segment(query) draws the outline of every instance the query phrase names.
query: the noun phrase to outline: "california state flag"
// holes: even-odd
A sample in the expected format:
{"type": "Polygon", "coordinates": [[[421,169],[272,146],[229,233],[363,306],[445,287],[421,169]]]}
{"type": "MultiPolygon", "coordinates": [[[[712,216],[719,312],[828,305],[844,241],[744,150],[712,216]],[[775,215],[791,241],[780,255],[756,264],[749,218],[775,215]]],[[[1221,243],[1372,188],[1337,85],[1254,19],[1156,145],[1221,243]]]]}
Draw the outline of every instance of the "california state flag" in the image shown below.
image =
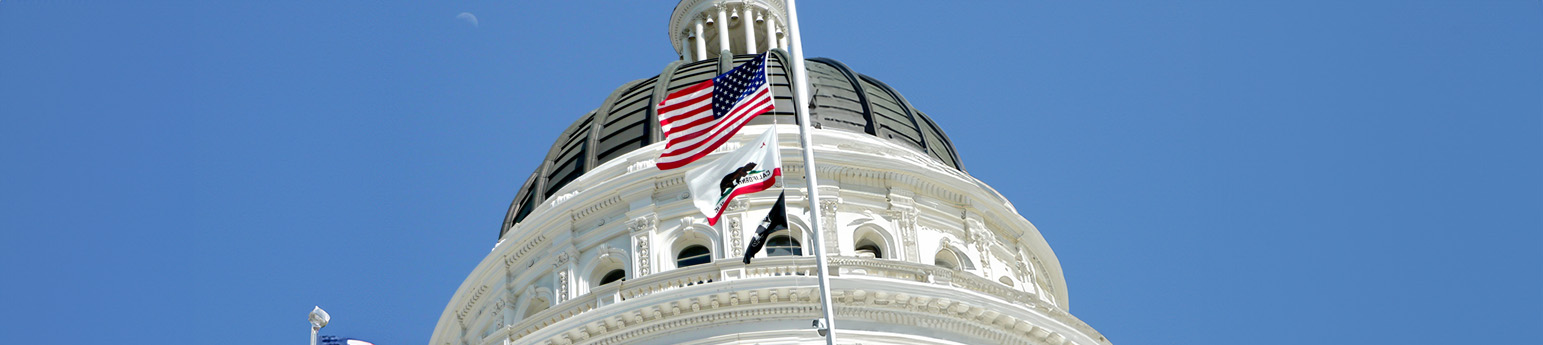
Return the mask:
{"type": "Polygon", "coordinates": [[[715,225],[729,202],[738,196],[765,190],[773,186],[781,173],[780,167],[781,163],[774,125],[755,140],[747,143],[729,154],[710,163],[687,172],[685,178],[694,203],[708,218],[709,224],[715,225]]]}

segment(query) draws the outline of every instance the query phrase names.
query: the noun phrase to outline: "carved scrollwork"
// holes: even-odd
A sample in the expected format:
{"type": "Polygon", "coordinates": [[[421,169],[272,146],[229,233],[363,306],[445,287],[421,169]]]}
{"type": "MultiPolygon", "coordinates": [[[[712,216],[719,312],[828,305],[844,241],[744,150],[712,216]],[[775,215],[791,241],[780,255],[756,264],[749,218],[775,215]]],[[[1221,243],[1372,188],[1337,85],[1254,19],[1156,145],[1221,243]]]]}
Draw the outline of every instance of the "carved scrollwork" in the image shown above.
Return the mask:
{"type": "Polygon", "coordinates": [[[909,258],[915,258],[919,257],[917,242],[917,233],[919,213],[916,209],[912,209],[902,215],[900,225],[900,231],[903,243],[909,258]]]}
{"type": "Polygon", "coordinates": [[[822,199],[819,204],[823,216],[828,217],[834,217],[836,210],[840,203],[840,199],[822,199]]]}
{"type": "Polygon", "coordinates": [[[566,301],[569,289],[569,281],[568,272],[565,270],[561,270],[557,272],[557,291],[556,298],[558,303],[566,301]]]}
{"type": "Polygon", "coordinates": [[[645,233],[637,236],[635,240],[637,249],[636,250],[636,254],[637,256],[635,260],[638,264],[638,275],[646,275],[651,273],[651,260],[649,260],[649,235],[645,233]]]}
{"type": "Polygon", "coordinates": [[[730,239],[732,247],[728,250],[739,250],[745,248],[742,242],[743,241],[744,233],[743,225],[739,217],[729,217],[729,233],[725,235],[730,239]]]}
{"type": "Polygon", "coordinates": [[[646,231],[651,232],[656,229],[657,221],[654,215],[648,215],[635,218],[629,221],[627,225],[629,232],[634,233],[646,231]]]}
{"type": "Polygon", "coordinates": [[[731,201],[729,205],[728,211],[744,211],[749,209],[749,201],[743,198],[738,198],[731,201]]]}
{"type": "Polygon", "coordinates": [[[840,203],[840,199],[836,198],[828,198],[820,200],[819,205],[821,213],[820,222],[821,230],[827,234],[824,238],[825,242],[825,251],[831,253],[839,252],[839,244],[837,236],[828,235],[838,232],[836,226],[836,212],[840,203]]]}
{"type": "Polygon", "coordinates": [[[919,216],[920,212],[917,209],[908,207],[899,207],[889,211],[885,214],[896,222],[897,230],[901,238],[902,245],[908,257],[913,258],[919,257],[917,246],[917,232],[919,225],[919,216]]]}
{"type": "Polygon", "coordinates": [[[559,252],[555,258],[553,264],[554,267],[560,267],[568,263],[570,257],[567,252],[559,252]]]}

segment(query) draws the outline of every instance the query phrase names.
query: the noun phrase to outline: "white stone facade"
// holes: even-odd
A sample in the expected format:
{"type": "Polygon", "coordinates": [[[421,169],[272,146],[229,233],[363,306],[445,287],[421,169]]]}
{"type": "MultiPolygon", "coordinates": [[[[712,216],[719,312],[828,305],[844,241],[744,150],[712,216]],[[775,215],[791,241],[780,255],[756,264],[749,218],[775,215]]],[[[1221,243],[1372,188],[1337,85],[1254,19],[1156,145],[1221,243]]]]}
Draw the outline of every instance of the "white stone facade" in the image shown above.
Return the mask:
{"type": "MultiPolygon", "coordinates": [[[[820,315],[812,245],[826,245],[839,344],[1109,344],[1099,333],[1067,312],[1069,300],[1059,262],[1039,232],[1000,195],[981,182],[920,152],[869,135],[831,130],[813,130],[824,217],[821,221],[827,243],[811,244],[795,125],[780,125],[790,228],[786,233],[800,243],[804,255],[769,257],[765,250],[749,266],[740,261],[745,244],[778,195],[775,189],[736,199],[718,226],[709,226],[687,196],[683,169],[660,171],[652,163],[664,143],[655,143],[599,166],[565,186],[509,231],[459,288],[439,320],[430,342],[434,345],[549,344],[759,344],[824,343],[810,325],[820,315]],[[676,268],[680,251],[696,244],[711,249],[711,263],[676,268]],[[601,278],[620,270],[626,279],[599,285],[601,278]]],[[[751,125],[706,160],[716,158],[766,128],[751,125]]]]}

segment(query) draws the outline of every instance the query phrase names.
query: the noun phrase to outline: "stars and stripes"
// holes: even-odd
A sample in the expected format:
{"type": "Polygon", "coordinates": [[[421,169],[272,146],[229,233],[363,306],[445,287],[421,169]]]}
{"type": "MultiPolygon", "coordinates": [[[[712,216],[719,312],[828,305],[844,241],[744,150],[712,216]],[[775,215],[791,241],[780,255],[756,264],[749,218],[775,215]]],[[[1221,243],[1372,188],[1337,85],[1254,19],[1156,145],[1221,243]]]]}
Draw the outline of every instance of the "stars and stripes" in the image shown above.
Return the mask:
{"type": "Polygon", "coordinates": [[[357,339],[335,336],[319,336],[319,345],[374,345],[373,343],[357,339]]]}
{"type": "Polygon", "coordinates": [[[774,104],[766,73],[767,54],[763,53],[749,61],[721,75],[670,94],[656,106],[662,131],[665,137],[666,145],[657,162],[658,169],[665,170],[681,167],[703,157],[724,143],[751,119],[774,108],[774,104]]]}

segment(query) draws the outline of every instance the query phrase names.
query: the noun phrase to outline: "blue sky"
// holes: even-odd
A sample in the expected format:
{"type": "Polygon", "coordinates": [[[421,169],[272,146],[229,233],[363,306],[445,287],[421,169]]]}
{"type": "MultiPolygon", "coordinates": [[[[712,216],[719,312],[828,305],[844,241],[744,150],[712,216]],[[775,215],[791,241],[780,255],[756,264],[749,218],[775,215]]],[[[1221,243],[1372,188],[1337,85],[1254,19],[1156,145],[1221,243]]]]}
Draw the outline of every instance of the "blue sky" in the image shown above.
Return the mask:
{"type": "MultiPolygon", "coordinates": [[[[1539,343],[1543,329],[1543,55],[1543,10],[1538,1],[983,1],[801,1],[807,56],[835,58],[896,88],[949,133],[970,173],[1004,193],[1050,242],[1066,271],[1073,312],[1118,344],[1539,343]]],[[[0,270],[0,342],[22,344],[302,343],[308,335],[305,314],[319,304],[335,317],[323,333],[364,338],[380,344],[424,344],[453,291],[492,246],[509,201],[562,129],[626,81],[653,76],[675,57],[664,32],[674,1],[194,1],[2,0],[0,9],[0,270]]]]}

